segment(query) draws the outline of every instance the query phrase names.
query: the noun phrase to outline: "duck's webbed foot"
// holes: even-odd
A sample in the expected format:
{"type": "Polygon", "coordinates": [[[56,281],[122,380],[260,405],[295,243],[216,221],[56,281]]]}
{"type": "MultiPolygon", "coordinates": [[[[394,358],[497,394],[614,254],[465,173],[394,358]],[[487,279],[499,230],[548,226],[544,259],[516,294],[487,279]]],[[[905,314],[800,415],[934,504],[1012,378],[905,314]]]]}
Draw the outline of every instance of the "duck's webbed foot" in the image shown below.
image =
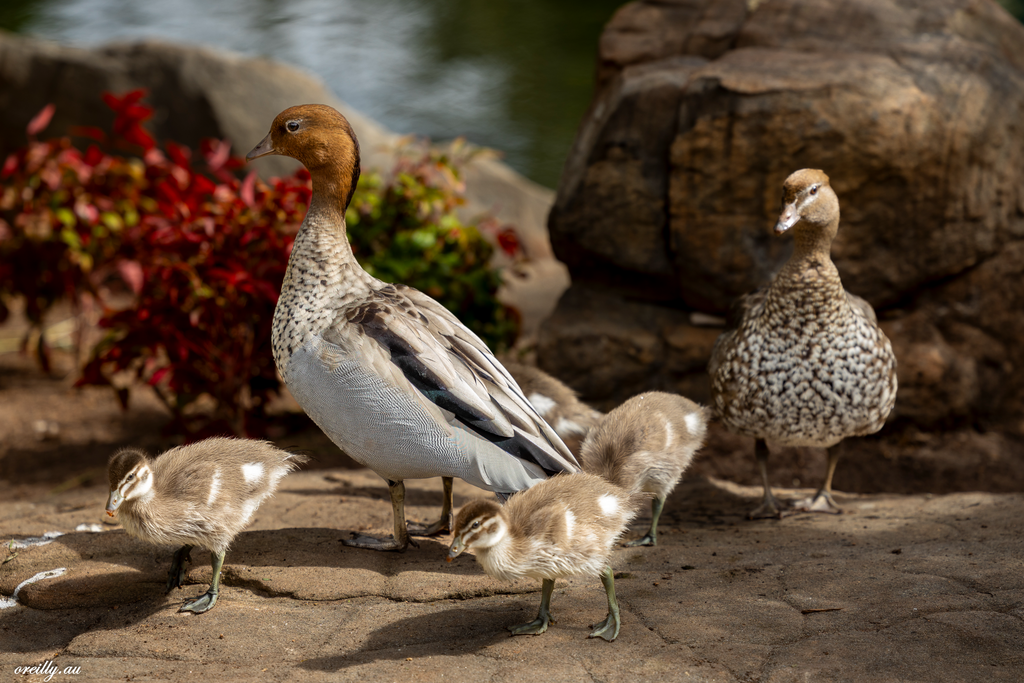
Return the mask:
{"type": "Polygon", "coordinates": [[[344,546],[380,551],[387,551],[402,552],[410,545],[419,548],[418,544],[413,541],[406,536],[404,540],[396,540],[392,535],[385,538],[379,538],[354,532],[353,531],[351,539],[341,539],[344,546]]]}
{"type": "Polygon", "coordinates": [[[394,533],[393,537],[382,539],[354,532],[351,539],[343,539],[342,542],[345,546],[381,551],[403,551],[411,544],[418,547],[416,543],[411,541],[408,534],[404,508],[405,489],[404,482],[388,480],[389,492],[393,509],[393,515],[394,533]]]}
{"type": "Polygon", "coordinates": [[[190,612],[196,614],[204,613],[212,609],[217,602],[218,592],[212,588],[195,600],[187,601],[179,608],[178,612],[190,612]]]}
{"type": "Polygon", "coordinates": [[[657,538],[649,532],[647,534],[640,538],[623,543],[623,547],[653,546],[657,546],[657,538]]]}
{"type": "Polygon", "coordinates": [[[842,510],[835,502],[830,492],[824,489],[820,489],[815,495],[809,498],[794,502],[793,507],[793,512],[812,512],[830,514],[841,514],[842,510]]]}
{"type": "Polygon", "coordinates": [[[539,635],[545,632],[548,628],[549,624],[555,623],[551,615],[549,607],[551,595],[554,587],[554,580],[550,579],[544,579],[542,583],[542,598],[540,608],[536,619],[528,623],[507,627],[513,636],[520,635],[539,635]]]}
{"type": "Polygon", "coordinates": [[[410,536],[431,537],[451,533],[454,524],[453,505],[453,477],[442,477],[443,493],[442,510],[438,521],[429,525],[421,523],[407,522],[407,531],[410,536]]]}
{"type": "Polygon", "coordinates": [[[224,559],[225,552],[211,552],[212,578],[211,584],[207,592],[195,600],[187,601],[179,608],[178,612],[190,612],[196,614],[201,614],[210,610],[215,606],[219,592],[219,586],[221,571],[224,559]]]}
{"type": "Polygon", "coordinates": [[[781,519],[783,516],[783,509],[779,502],[770,489],[766,489],[761,505],[752,510],[748,514],[748,519],[766,519],[770,518],[781,519]]]}
{"type": "Polygon", "coordinates": [[[614,576],[611,568],[607,566],[601,576],[602,582],[606,590],[609,611],[607,617],[603,621],[596,625],[595,630],[587,637],[592,638],[599,637],[610,642],[615,640],[619,632],[620,627],[619,610],[614,589],[614,576]]]}
{"type": "Polygon", "coordinates": [[[184,565],[186,561],[191,562],[190,552],[193,546],[189,545],[184,545],[173,554],[172,561],[168,574],[168,580],[166,586],[166,593],[170,592],[175,588],[181,588],[187,577],[187,572],[184,565]]]}

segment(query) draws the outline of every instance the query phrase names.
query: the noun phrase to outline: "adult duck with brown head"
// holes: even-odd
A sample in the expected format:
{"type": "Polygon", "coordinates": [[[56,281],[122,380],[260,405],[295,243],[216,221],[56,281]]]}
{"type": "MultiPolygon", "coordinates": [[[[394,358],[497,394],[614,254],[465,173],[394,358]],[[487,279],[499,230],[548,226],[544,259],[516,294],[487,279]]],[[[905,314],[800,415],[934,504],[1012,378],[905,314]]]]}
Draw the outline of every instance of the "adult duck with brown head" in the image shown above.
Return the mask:
{"type": "MultiPolygon", "coordinates": [[[[268,154],[288,155],[302,162],[312,175],[312,202],[294,243],[273,322],[273,352],[281,377],[304,410],[343,451],[387,480],[394,514],[394,537],[386,540],[356,535],[346,545],[383,550],[404,550],[410,541],[404,513],[404,479],[456,476],[504,497],[544,480],[555,473],[578,471],[578,463],[555,433],[538,414],[484,343],[441,304],[410,286],[385,283],[366,272],[354,258],[346,233],[345,212],[359,177],[359,145],[351,126],[339,112],[325,105],[303,105],[287,109],[276,117],[267,136],[246,156],[249,161],[268,154]]],[[[441,521],[428,531],[442,531],[450,529],[451,503],[448,486],[441,521]]]]}

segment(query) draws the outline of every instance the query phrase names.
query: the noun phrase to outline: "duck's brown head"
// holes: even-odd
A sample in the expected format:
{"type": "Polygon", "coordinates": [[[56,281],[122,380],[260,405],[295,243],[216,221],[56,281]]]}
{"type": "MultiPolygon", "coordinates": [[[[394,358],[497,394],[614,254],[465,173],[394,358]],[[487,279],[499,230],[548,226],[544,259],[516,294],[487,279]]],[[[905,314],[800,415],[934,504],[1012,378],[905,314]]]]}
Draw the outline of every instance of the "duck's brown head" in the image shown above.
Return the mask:
{"type": "Polygon", "coordinates": [[[360,159],[358,141],[347,119],[331,106],[317,104],[306,104],[288,108],[279,114],[272,123],[270,131],[263,140],[246,155],[247,162],[271,154],[291,157],[301,162],[312,174],[314,194],[333,194],[347,206],[355,189],[360,173],[360,159]]]}
{"type": "Polygon", "coordinates": [[[794,172],[785,180],[783,188],[783,209],[774,229],[775,234],[781,234],[802,222],[818,228],[832,228],[831,238],[835,236],[835,230],[838,226],[839,210],[838,198],[829,183],[829,178],[823,171],[815,169],[805,169],[794,172]]]}

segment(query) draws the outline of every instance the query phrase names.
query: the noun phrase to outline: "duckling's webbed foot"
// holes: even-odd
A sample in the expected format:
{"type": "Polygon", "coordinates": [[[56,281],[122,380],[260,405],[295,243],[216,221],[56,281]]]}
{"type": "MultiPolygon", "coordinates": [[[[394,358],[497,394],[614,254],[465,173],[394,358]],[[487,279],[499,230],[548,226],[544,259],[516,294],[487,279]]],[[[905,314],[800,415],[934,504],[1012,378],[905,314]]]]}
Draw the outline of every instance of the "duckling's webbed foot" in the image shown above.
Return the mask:
{"type": "Polygon", "coordinates": [[[641,538],[623,543],[623,547],[653,546],[657,546],[657,526],[664,504],[664,499],[660,499],[656,497],[652,500],[652,521],[648,532],[641,538]]]}
{"type": "Polygon", "coordinates": [[[381,539],[353,532],[351,539],[343,539],[342,542],[345,546],[381,551],[403,551],[411,544],[418,547],[416,543],[411,541],[408,534],[404,509],[405,487],[402,481],[389,481],[388,482],[390,496],[393,508],[394,537],[387,539],[381,539]]]}
{"type": "Polygon", "coordinates": [[[184,566],[186,561],[191,562],[190,552],[193,546],[189,545],[184,545],[173,554],[171,566],[168,573],[168,580],[166,586],[166,593],[170,592],[175,588],[181,588],[187,577],[187,573],[184,566]]]}
{"type": "Polygon", "coordinates": [[[215,606],[219,592],[219,587],[220,575],[225,553],[217,553],[211,552],[212,578],[211,584],[209,590],[197,599],[185,602],[179,609],[178,612],[190,612],[196,614],[201,614],[210,610],[215,606]]]}
{"type": "Polygon", "coordinates": [[[614,589],[614,576],[610,566],[605,568],[601,576],[602,582],[605,588],[608,601],[608,615],[603,621],[596,625],[595,630],[587,637],[592,638],[599,637],[610,642],[615,640],[619,632],[620,626],[619,610],[614,589]]]}
{"type": "Polygon", "coordinates": [[[536,619],[528,623],[507,627],[513,636],[520,635],[539,635],[545,632],[550,624],[554,622],[551,615],[549,607],[551,595],[554,587],[554,580],[550,579],[544,579],[542,583],[542,598],[540,608],[536,619]]]}
{"type": "Polygon", "coordinates": [[[211,589],[195,600],[187,601],[179,608],[178,612],[190,612],[196,614],[204,613],[212,609],[215,605],[219,594],[211,589]]]}
{"type": "Polygon", "coordinates": [[[442,510],[438,521],[429,525],[413,522],[407,522],[407,533],[411,536],[430,537],[449,534],[452,530],[454,522],[453,507],[453,477],[443,477],[443,495],[442,510]]]}

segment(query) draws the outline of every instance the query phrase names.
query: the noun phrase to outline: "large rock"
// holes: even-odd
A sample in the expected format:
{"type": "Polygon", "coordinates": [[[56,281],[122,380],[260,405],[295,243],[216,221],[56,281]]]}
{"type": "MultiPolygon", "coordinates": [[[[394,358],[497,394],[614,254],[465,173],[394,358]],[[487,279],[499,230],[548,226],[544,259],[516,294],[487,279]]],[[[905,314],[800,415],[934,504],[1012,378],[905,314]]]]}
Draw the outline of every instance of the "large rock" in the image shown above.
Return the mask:
{"type": "Polygon", "coordinates": [[[667,384],[706,399],[694,375],[680,376],[671,370],[707,346],[704,333],[682,342],[679,334],[695,312],[722,316],[736,296],[766,283],[790,254],[790,241],[769,234],[779,210],[782,180],[795,169],[824,168],[840,198],[842,221],[832,254],[847,288],[874,304],[898,352],[900,392],[893,416],[927,427],[984,424],[1023,434],[1018,415],[1024,407],[1024,359],[1018,350],[1024,289],[1017,254],[1024,246],[1024,80],[1024,27],[991,0],[903,3],[892,0],[683,0],[667,2],[641,0],[621,8],[601,37],[597,92],[570,156],[548,224],[556,255],[570,266],[574,283],[543,332],[538,353],[542,367],[576,382],[587,398],[601,402],[667,384]],[[602,382],[586,381],[587,367],[562,350],[580,344],[580,330],[594,327],[574,304],[583,298],[594,312],[617,306],[609,291],[638,303],[617,317],[617,337],[653,337],[652,346],[664,350],[639,372],[633,359],[613,353],[588,355],[602,382]],[[663,322],[653,326],[644,306],[660,305],[663,322]]]}

